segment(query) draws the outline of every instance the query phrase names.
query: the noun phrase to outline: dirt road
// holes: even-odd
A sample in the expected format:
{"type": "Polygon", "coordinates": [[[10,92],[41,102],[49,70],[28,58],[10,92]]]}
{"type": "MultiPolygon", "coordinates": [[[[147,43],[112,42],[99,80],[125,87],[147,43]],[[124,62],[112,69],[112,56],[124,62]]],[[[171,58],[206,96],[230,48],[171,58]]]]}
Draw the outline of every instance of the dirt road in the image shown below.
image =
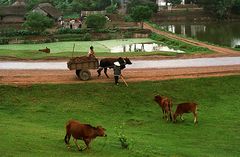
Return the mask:
{"type": "MultiPolygon", "coordinates": [[[[109,79],[102,75],[98,78],[96,70],[91,70],[92,79],[87,81],[82,81],[77,78],[74,71],[64,70],[0,70],[0,84],[14,84],[19,85],[38,84],[55,83],[53,84],[62,83],[79,83],[102,82],[100,83],[113,82],[113,73],[110,69],[108,75],[109,73],[110,78],[109,79]]],[[[122,71],[122,73],[128,83],[140,81],[145,81],[162,80],[182,78],[193,78],[206,77],[217,76],[236,75],[240,75],[240,68],[239,64],[234,66],[230,66],[210,67],[181,68],[161,69],[126,69],[122,71]]]]}

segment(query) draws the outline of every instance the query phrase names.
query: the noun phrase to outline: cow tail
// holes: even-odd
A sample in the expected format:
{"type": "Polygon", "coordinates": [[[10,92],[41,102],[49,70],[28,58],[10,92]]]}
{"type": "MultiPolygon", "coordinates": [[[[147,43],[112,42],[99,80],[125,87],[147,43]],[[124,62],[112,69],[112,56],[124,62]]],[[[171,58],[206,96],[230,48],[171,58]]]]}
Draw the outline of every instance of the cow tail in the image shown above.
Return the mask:
{"type": "Polygon", "coordinates": [[[68,122],[66,126],[66,134],[64,140],[66,144],[69,144],[69,141],[71,136],[70,132],[70,128],[71,124],[68,122]]]}

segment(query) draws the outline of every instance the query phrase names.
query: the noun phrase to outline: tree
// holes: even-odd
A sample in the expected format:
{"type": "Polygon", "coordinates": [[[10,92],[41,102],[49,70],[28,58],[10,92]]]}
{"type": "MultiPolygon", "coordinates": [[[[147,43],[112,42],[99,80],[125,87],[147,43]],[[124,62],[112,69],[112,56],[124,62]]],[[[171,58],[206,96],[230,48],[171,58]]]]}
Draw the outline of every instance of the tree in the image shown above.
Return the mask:
{"type": "Polygon", "coordinates": [[[236,0],[233,6],[232,7],[232,12],[236,14],[240,14],[240,0],[236,0]]]}
{"type": "Polygon", "coordinates": [[[93,28],[97,29],[104,28],[106,24],[107,21],[106,20],[105,16],[100,14],[94,14],[96,15],[91,15],[87,16],[86,23],[87,27],[89,28],[93,28]]]}
{"type": "Polygon", "coordinates": [[[232,7],[235,4],[233,3],[237,0],[199,0],[199,3],[203,6],[205,10],[211,13],[217,17],[217,18],[221,19],[228,18],[229,14],[230,15],[232,7]]]}
{"type": "Polygon", "coordinates": [[[35,12],[33,12],[29,13],[26,17],[26,20],[23,25],[23,26],[29,30],[31,30],[37,32],[42,32],[46,30],[47,28],[51,28],[52,27],[54,23],[53,20],[39,13],[35,12]]]}
{"type": "Polygon", "coordinates": [[[153,13],[153,11],[147,6],[143,6],[139,5],[141,6],[136,6],[133,10],[131,15],[130,15],[134,21],[139,22],[141,22],[141,26],[143,29],[143,21],[146,20],[150,19],[153,13]]]}
{"type": "Polygon", "coordinates": [[[129,0],[127,4],[127,13],[131,14],[134,8],[139,5],[146,6],[148,6],[152,11],[156,13],[158,11],[158,7],[156,3],[157,2],[150,0],[152,1],[146,0],[129,0]]]}

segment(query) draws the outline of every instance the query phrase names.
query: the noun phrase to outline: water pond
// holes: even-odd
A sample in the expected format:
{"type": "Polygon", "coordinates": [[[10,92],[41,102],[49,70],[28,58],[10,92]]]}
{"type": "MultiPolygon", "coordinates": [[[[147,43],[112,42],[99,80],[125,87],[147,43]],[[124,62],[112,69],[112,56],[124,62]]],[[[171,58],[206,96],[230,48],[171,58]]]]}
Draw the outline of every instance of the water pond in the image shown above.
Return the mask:
{"type": "Polygon", "coordinates": [[[130,44],[115,46],[117,47],[112,47],[110,50],[111,53],[128,52],[160,52],[158,51],[165,52],[169,52],[180,53],[184,53],[184,51],[178,50],[173,49],[163,45],[155,43],[133,43],[135,44],[130,44]]]}
{"type": "Polygon", "coordinates": [[[172,22],[173,23],[159,23],[160,26],[165,30],[169,31],[173,33],[180,34],[189,37],[198,39],[198,40],[207,42],[223,46],[225,46],[233,48],[240,46],[240,22],[223,22],[219,23],[217,22],[199,23],[195,22],[195,23],[184,22],[180,23],[176,23],[172,22]]]}

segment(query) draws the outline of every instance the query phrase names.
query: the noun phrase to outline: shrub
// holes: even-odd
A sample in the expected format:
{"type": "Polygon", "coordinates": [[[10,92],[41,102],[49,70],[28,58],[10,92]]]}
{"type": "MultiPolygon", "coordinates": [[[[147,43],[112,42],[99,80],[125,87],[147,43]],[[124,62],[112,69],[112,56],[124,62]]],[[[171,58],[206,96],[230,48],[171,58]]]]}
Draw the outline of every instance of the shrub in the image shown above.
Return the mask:
{"type": "Polygon", "coordinates": [[[87,28],[92,28],[97,29],[104,28],[106,24],[107,21],[106,20],[105,16],[100,14],[94,14],[96,15],[91,15],[87,16],[86,22],[87,28]]]}
{"type": "Polygon", "coordinates": [[[106,12],[112,14],[117,13],[117,8],[118,10],[117,2],[116,4],[108,6],[106,9],[106,12]]]}
{"type": "Polygon", "coordinates": [[[39,33],[44,31],[48,28],[51,28],[53,26],[54,22],[49,18],[41,14],[36,12],[32,12],[27,15],[26,20],[23,25],[26,29],[31,30],[36,32],[40,32],[39,33]]]}
{"type": "Polygon", "coordinates": [[[128,140],[130,139],[125,135],[124,131],[123,126],[118,126],[120,127],[115,127],[115,129],[117,133],[119,142],[120,142],[122,150],[123,149],[129,149],[131,144],[129,144],[133,141],[132,140],[128,140]]]}
{"type": "Polygon", "coordinates": [[[4,45],[9,43],[9,39],[7,38],[0,38],[0,45],[4,45]]]}

